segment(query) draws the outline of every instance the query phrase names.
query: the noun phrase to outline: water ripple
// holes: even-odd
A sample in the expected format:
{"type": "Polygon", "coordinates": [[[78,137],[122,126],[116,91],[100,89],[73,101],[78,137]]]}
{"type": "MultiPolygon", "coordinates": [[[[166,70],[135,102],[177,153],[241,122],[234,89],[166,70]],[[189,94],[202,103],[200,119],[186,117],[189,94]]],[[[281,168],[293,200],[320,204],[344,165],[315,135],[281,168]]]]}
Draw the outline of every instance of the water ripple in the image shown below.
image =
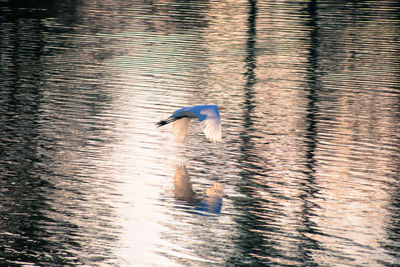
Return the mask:
{"type": "Polygon", "coordinates": [[[1,67],[0,118],[2,129],[0,136],[0,207],[1,263],[23,265],[198,266],[252,265],[363,266],[392,266],[398,260],[399,184],[399,119],[398,5],[396,1],[337,4],[301,1],[286,5],[276,2],[236,1],[131,3],[117,0],[104,3],[93,1],[72,4],[54,3],[50,5],[3,2],[0,6],[0,49],[1,67]],[[223,143],[208,143],[198,123],[192,122],[186,143],[178,144],[173,141],[170,126],[155,128],[155,123],[180,107],[203,103],[217,104],[228,109],[222,112],[223,143]]]}

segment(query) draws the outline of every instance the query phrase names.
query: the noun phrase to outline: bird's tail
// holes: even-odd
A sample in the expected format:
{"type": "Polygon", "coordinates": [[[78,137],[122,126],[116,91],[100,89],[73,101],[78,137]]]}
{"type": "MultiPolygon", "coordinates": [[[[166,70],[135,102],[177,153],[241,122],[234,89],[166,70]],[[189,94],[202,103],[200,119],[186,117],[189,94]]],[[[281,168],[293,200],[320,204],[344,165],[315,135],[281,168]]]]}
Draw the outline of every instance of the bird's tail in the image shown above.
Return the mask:
{"type": "Polygon", "coordinates": [[[159,127],[163,126],[174,121],[178,119],[179,118],[171,117],[165,120],[162,120],[156,123],[156,126],[159,127]]]}

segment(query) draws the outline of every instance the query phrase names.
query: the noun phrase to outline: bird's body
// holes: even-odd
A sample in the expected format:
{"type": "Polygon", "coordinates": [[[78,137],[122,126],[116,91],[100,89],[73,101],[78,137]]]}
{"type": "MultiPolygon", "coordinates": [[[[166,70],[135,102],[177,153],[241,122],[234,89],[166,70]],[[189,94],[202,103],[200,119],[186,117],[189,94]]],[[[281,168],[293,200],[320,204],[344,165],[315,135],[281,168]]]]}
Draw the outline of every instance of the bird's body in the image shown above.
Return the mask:
{"type": "Polygon", "coordinates": [[[170,117],[157,123],[158,127],[165,125],[172,122],[173,133],[176,141],[181,142],[186,138],[187,132],[190,125],[191,119],[197,118],[206,136],[210,141],[214,142],[221,141],[221,121],[218,106],[214,105],[197,105],[195,106],[184,107],[175,111],[170,117]]]}

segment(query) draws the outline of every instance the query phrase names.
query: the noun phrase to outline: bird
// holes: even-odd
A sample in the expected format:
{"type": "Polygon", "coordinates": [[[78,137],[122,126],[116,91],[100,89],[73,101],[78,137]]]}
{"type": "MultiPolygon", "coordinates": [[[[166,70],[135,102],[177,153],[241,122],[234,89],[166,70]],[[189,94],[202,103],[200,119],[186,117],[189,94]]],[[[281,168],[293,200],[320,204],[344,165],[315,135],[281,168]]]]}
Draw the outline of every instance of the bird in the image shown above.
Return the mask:
{"type": "Polygon", "coordinates": [[[218,110],[225,110],[225,108],[219,107],[216,105],[196,105],[192,106],[183,107],[173,112],[173,114],[169,118],[160,121],[156,123],[157,127],[163,126],[172,122],[172,128],[174,137],[176,141],[180,143],[184,141],[187,135],[188,129],[190,125],[192,119],[197,118],[204,133],[207,139],[213,142],[217,142],[221,141],[221,118],[218,110]]]}

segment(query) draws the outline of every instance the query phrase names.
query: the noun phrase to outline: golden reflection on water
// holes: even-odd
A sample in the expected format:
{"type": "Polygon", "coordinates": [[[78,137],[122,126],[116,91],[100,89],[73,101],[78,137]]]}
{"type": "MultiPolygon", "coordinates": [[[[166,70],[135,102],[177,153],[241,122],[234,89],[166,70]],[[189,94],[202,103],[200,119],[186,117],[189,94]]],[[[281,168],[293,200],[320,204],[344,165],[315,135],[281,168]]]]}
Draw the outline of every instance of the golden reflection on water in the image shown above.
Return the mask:
{"type": "Polygon", "coordinates": [[[187,201],[185,202],[192,203],[194,200],[195,193],[193,190],[189,175],[185,166],[183,165],[182,165],[177,167],[175,172],[174,179],[174,195],[176,199],[187,201]]]}
{"type": "Polygon", "coordinates": [[[216,182],[206,189],[204,199],[199,199],[194,191],[192,186],[191,179],[185,165],[179,165],[176,169],[174,177],[174,195],[177,200],[183,200],[190,205],[194,205],[196,210],[205,212],[216,213],[220,213],[221,211],[223,192],[223,187],[221,183],[216,182]]]}

